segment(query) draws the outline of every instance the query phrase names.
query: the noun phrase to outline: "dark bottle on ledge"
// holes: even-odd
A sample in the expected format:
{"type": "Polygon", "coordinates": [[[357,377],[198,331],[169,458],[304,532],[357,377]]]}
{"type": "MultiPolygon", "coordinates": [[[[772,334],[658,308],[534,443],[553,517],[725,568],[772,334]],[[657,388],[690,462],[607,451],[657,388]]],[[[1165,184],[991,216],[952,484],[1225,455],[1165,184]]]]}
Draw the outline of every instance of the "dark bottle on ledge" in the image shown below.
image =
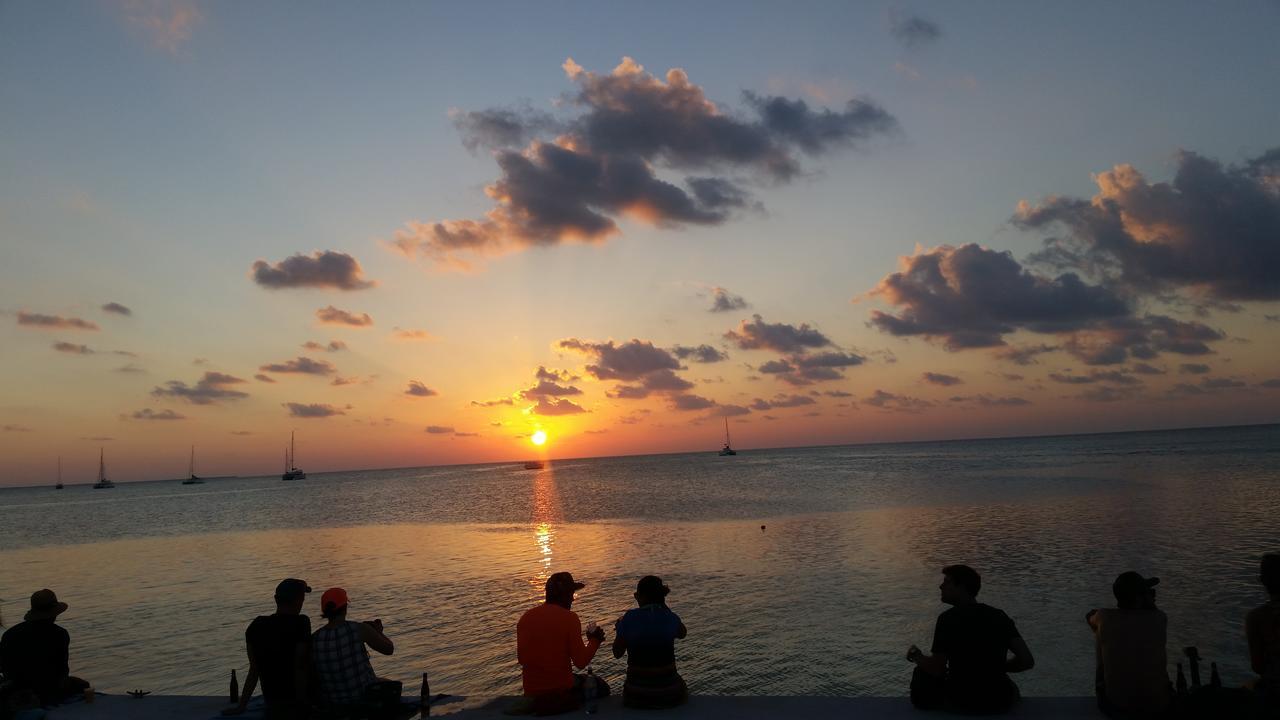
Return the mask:
{"type": "Polygon", "coordinates": [[[420,695],[420,717],[428,717],[430,714],[430,698],[431,700],[428,678],[428,674],[423,671],[420,695]]]}
{"type": "Polygon", "coordinates": [[[1187,681],[1183,671],[1182,663],[1177,663],[1176,684],[1176,691],[1178,695],[1187,695],[1187,681]]]}
{"type": "Polygon", "coordinates": [[[229,692],[229,699],[232,704],[237,704],[239,701],[239,685],[236,674],[236,670],[233,668],[231,672],[229,692]]]}

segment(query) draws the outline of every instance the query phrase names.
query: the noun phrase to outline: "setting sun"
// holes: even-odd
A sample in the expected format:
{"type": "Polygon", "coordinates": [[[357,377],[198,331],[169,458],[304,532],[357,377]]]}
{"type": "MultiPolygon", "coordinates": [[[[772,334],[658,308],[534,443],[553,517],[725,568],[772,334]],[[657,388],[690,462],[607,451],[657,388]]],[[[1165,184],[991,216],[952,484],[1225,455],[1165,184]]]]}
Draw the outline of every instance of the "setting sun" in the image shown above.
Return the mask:
{"type": "Polygon", "coordinates": [[[547,440],[547,436],[546,432],[542,430],[538,430],[531,435],[530,439],[533,444],[540,446],[544,444],[547,440]]]}

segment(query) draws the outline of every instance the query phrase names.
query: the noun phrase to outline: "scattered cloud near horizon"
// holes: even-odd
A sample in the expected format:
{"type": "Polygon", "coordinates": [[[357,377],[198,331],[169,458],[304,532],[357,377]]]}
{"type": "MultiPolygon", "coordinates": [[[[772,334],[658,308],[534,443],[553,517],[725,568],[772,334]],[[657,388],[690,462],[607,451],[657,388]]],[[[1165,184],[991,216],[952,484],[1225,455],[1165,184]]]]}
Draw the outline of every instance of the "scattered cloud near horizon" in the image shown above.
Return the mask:
{"type": "Polygon", "coordinates": [[[310,256],[299,253],[273,264],[263,260],[254,261],[249,275],[258,285],[268,289],[309,288],[332,289],[346,291],[362,290],[374,287],[377,283],[364,278],[362,269],[358,261],[348,254],[328,250],[316,252],[310,256]]]}
{"type": "Polygon", "coordinates": [[[157,411],[150,408],[144,408],[130,414],[126,417],[136,420],[150,420],[169,421],[186,419],[186,416],[178,413],[170,409],[164,409],[157,411]]]}
{"type": "Polygon", "coordinates": [[[100,307],[103,312],[125,316],[132,316],[133,313],[131,309],[117,302],[108,302],[100,307]]]}
{"type": "Polygon", "coordinates": [[[375,323],[368,313],[354,313],[329,305],[316,311],[315,314],[321,324],[346,326],[359,328],[371,326],[375,323]]]}
{"type": "Polygon", "coordinates": [[[905,13],[892,8],[889,13],[889,27],[891,35],[907,49],[916,49],[936,42],[942,35],[941,27],[935,22],[915,14],[905,13]]]}
{"type": "Polygon", "coordinates": [[[232,389],[230,386],[246,383],[243,379],[215,371],[206,371],[193,387],[182,381],[171,380],[164,386],[156,386],[151,393],[155,397],[180,399],[196,405],[214,405],[226,401],[238,400],[249,397],[248,393],[232,389]]]}
{"type": "Polygon", "coordinates": [[[288,409],[288,414],[292,417],[307,419],[324,418],[339,415],[346,415],[345,410],[326,403],[306,403],[288,402],[281,405],[288,409]]]}
{"type": "Polygon", "coordinates": [[[66,317],[30,312],[21,310],[16,313],[17,325],[42,329],[74,330],[97,331],[101,328],[95,323],[74,317],[66,317]]]}

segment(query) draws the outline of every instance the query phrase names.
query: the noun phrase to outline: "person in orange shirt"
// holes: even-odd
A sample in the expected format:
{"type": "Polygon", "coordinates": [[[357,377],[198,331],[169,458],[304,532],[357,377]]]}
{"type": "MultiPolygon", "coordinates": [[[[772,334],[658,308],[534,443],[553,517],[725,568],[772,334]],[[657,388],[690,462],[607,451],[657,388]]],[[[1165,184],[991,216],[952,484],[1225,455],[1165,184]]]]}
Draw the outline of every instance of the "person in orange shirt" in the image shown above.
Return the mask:
{"type": "MultiPolygon", "coordinates": [[[[575,592],[585,587],[584,583],[576,582],[570,572],[561,572],[550,575],[545,586],[545,603],[525,612],[517,624],[517,656],[522,668],[522,679],[526,709],[537,715],[551,715],[574,710],[582,706],[587,677],[573,674],[571,665],[581,669],[587,668],[605,638],[604,628],[589,627],[584,644],[582,624],[577,614],[571,611],[575,592]]],[[[596,677],[596,698],[609,695],[608,684],[596,677]]]]}

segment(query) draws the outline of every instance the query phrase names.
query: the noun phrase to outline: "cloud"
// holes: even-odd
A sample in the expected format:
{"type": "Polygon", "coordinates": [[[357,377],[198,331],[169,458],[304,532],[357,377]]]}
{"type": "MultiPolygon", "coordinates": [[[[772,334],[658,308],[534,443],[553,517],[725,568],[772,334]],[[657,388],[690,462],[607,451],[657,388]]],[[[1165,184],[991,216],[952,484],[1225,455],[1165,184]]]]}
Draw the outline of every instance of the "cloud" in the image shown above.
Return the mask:
{"type": "Polygon", "coordinates": [[[126,316],[130,316],[133,314],[131,309],[119,303],[113,302],[109,302],[101,306],[101,310],[104,312],[126,316]]]}
{"type": "Polygon", "coordinates": [[[432,335],[425,330],[419,329],[403,329],[395,326],[392,334],[394,338],[402,340],[410,340],[415,341],[432,339],[432,335]]]}
{"type": "Polygon", "coordinates": [[[549,369],[544,366],[539,366],[535,374],[535,378],[540,381],[561,382],[574,382],[580,379],[578,376],[574,375],[568,371],[555,369],[549,369]]]}
{"type": "Polygon", "coordinates": [[[692,394],[684,394],[680,395],[674,395],[669,398],[669,405],[670,409],[678,411],[695,411],[710,408],[716,405],[715,401],[707,398],[692,394]]]}
{"type": "Polygon", "coordinates": [[[131,363],[130,363],[123,366],[116,368],[115,372],[127,374],[146,374],[146,370],[131,363]]]}
{"type": "Polygon", "coordinates": [[[1258,386],[1270,389],[1280,388],[1280,378],[1273,378],[1260,382],[1258,386]]]}
{"type": "Polygon", "coordinates": [[[1087,285],[1075,273],[1064,273],[1055,278],[1041,277],[1023,268],[1010,254],[968,244],[957,247],[944,245],[928,250],[918,248],[914,255],[901,258],[901,270],[887,276],[869,293],[903,309],[896,315],[873,310],[871,324],[889,334],[902,337],[919,336],[942,341],[948,350],[1005,345],[1004,335],[1020,330],[1043,333],[1057,333],[1084,328],[1102,320],[1124,317],[1131,312],[1127,300],[1106,287],[1087,285]]]}
{"type": "Polygon", "coordinates": [[[1136,363],[1130,367],[1130,371],[1137,374],[1152,375],[1161,375],[1166,374],[1167,371],[1163,369],[1155,367],[1146,363],[1136,363]]]}
{"type": "Polygon", "coordinates": [[[709,414],[709,417],[733,417],[747,415],[751,413],[751,409],[743,406],[730,404],[728,405],[718,405],[713,408],[709,414]]]}
{"type": "Polygon", "coordinates": [[[766,374],[781,374],[794,372],[795,368],[791,363],[784,359],[771,360],[761,364],[757,369],[760,372],[766,374]]]}
{"type": "Polygon", "coordinates": [[[264,374],[259,373],[254,375],[254,379],[264,383],[275,384],[277,381],[269,376],[264,374]]]}
{"type": "Polygon", "coordinates": [[[331,375],[336,372],[336,367],[327,361],[321,360],[316,360],[303,356],[279,363],[273,363],[260,366],[259,371],[282,374],[303,374],[323,376],[331,375]]]}
{"type": "Polygon", "coordinates": [[[425,428],[425,432],[432,434],[452,434],[455,432],[454,427],[450,426],[429,425],[425,428]]]}
{"type": "Polygon", "coordinates": [[[15,424],[5,424],[2,428],[4,432],[17,432],[24,433],[35,432],[32,428],[26,426],[15,424]]]}
{"type": "Polygon", "coordinates": [[[821,368],[841,368],[862,365],[865,361],[864,357],[853,353],[835,352],[828,351],[809,355],[796,355],[790,359],[799,369],[806,370],[821,368]]]}
{"type": "Polygon", "coordinates": [[[230,386],[246,383],[243,379],[215,371],[207,371],[194,386],[188,386],[185,382],[174,380],[169,382],[163,387],[155,387],[151,394],[156,397],[164,397],[181,399],[196,405],[211,405],[226,401],[237,400],[249,397],[248,393],[231,389],[230,386]]]}
{"type": "Polygon", "coordinates": [[[1037,261],[1054,267],[1079,269],[1147,293],[1186,287],[1211,300],[1280,300],[1280,182],[1280,148],[1274,148],[1240,165],[1227,165],[1185,150],[1176,156],[1177,170],[1171,183],[1151,183],[1131,165],[1121,164],[1094,176],[1099,191],[1091,198],[1052,197],[1035,206],[1021,202],[1012,223],[1026,230],[1063,228],[1065,235],[1047,238],[1045,250],[1033,257],[1037,261]]]}
{"type": "Polygon", "coordinates": [[[554,397],[581,395],[583,391],[575,386],[569,385],[562,385],[556,382],[549,380],[543,379],[537,381],[536,384],[519,392],[519,396],[523,398],[554,397]]]}
{"type": "Polygon", "coordinates": [[[1211,369],[1209,365],[1196,363],[1184,363],[1180,365],[1180,372],[1184,374],[1205,374],[1209,373],[1211,369]]]}
{"type": "Polygon", "coordinates": [[[537,415],[552,416],[582,413],[587,412],[586,409],[567,399],[562,398],[558,399],[554,398],[540,397],[535,405],[528,409],[530,412],[537,415]]]}
{"type": "Polygon", "coordinates": [[[959,403],[967,403],[971,402],[976,403],[984,407],[1001,407],[1024,406],[1032,404],[1031,402],[1023,398],[1014,396],[1004,397],[993,396],[986,394],[981,394],[974,396],[955,396],[948,399],[952,402],[959,403]]]}
{"type": "Polygon", "coordinates": [[[606,396],[612,399],[643,399],[649,397],[651,391],[646,388],[640,386],[618,385],[611,391],[606,391],[606,396]]]}
{"type": "Polygon", "coordinates": [[[587,372],[598,379],[631,381],[640,380],[648,373],[663,370],[680,370],[680,363],[670,352],[654,346],[652,342],[633,339],[619,345],[612,340],[603,343],[569,338],[558,341],[557,349],[577,352],[595,358],[597,362],[586,365],[587,372]]]}
{"type": "Polygon", "coordinates": [[[96,331],[100,329],[97,324],[79,318],[48,315],[23,311],[17,311],[17,325],[43,329],[78,330],[96,331]]]}
{"type": "Polygon", "coordinates": [[[813,397],[802,395],[790,395],[780,394],[772,400],[765,400],[761,398],[755,398],[750,405],[751,410],[766,411],[771,409],[797,407],[807,405],[812,405],[817,402],[813,397]]]}
{"type": "Polygon", "coordinates": [[[258,285],[270,289],[301,288],[318,288],[351,291],[374,287],[376,282],[364,280],[361,265],[351,256],[344,253],[327,251],[317,251],[311,256],[296,254],[273,265],[262,259],[253,263],[250,276],[258,285]]]}
{"type": "Polygon", "coordinates": [[[866,97],[850,100],[842,110],[812,109],[803,101],[744,93],[745,113],[728,113],[709,100],[681,69],[672,69],[661,79],[626,57],[612,73],[601,75],[587,71],[570,59],[562,66],[577,89],[564,106],[577,114],[560,122],[548,122],[545,114],[507,110],[453,114],[468,147],[491,146],[501,176],[485,189],[496,205],[482,218],[409,223],[395,234],[393,244],[410,257],[417,254],[444,265],[468,267],[468,257],[492,256],[567,242],[601,242],[619,232],[618,219],[625,215],[662,228],[722,224],[739,211],[756,205],[739,182],[706,173],[737,171],[778,181],[789,180],[801,172],[798,154],[817,156],[898,130],[895,118],[866,97]],[[658,178],[656,168],[688,173],[679,184],[658,178]]]}
{"type": "Polygon", "coordinates": [[[743,297],[732,294],[724,288],[716,286],[712,288],[712,296],[713,300],[712,305],[709,309],[709,312],[717,313],[730,312],[747,308],[750,306],[743,297]]]}
{"type": "Polygon", "coordinates": [[[1163,352],[1192,356],[1205,355],[1213,352],[1208,343],[1226,339],[1224,333],[1197,321],[1180,321],[1167,316],[1150,314],[1142,317],[1130,317],[1111,319],[1097,323],[1093,328],[1072,333],[1062,347],[1087,365],[1112,365],[1122,363],[1131,357],[1146,360],[1156,358],[1163,352]]]}
{"type": "Polygon", "coordinates": [[[309,341],[301,345],[304,349],[316,352],[336,352],[348,349],[346,343],[340,340],[331,340],[327,345],[313,341],[309,341]]]}
{"type": "Polygon", "coordinates": [[[922,378],[925,382],[936,385],[943,386],[953,386],[964,382],[961,378],[954,376],[945,374],[930,372],[924,372],[922,378]]]}
{"type": "Polygon", "coordinates": [[[483,401],[471,401],[471,406],[484,407],[507,406],[514,406],[514,399],[509,397],[483,401]]]}
{"type": "Polygon", "coordinates": [[[230,434],[241,436],[249,436],[254,434],[254,431],[240,430],[236,430],[234,431],[230,431],[230,434]]]}
{"type": "Polygon", "coordinates": [[[332,386],[343,386],[356,383],[360,381],[360,377],[347,377],[335,376],[329,384],[332,386]]]}
{"type": "Polygon", "coordinates": [[[646,374],[642,380],[642,385],[646,390],[660,392],[680,392],[693,388],[694,384],[674,374],[671,370],[661,369],[646,374]]]}
{"type": "Polygon", "coordinates": [[[939,25],[935,22],[914,14],[904,14],[892,9],[889,15],[889,29],[892,36],[903,45],[910,49],[921,47],[937,41],[942,35],[942,31],[939,25]]]}
{"type": "Polygon", "coordinates": [[[94,354],[96,352],[86,345],[80,344],[76,344],[60,341],[54,343],[52,346],[56,351],[69,354],[88,355],[94,354]]]}
{"type": "Polygon", "coordinates": [[[831,390],[825,391],[822,394],[829,397],[840,398],[846,398],[853,397],[853,394],[845,391],[835,390],[831,390]]]}
{"type": "Polygon", "coordinates": [[[426,386],[422,382],[415,380],[410,380],[407,388],[404,392],[404,394],[417,397],[430,397],[438,395],[437,391],[426,386]]]}
{"type": "Polygon", "coordinates": [[[145,408],[132,413],[129,417],[136,420],[158,420],[165,421],[186,419],[186,416],[169,409],[165,409],[158,411],[149,408],[145,408]]]}
{"type": "Polygon", "coordinates": [[[798,327],[783,323],[770,324],[764,321],[760,314],[755,314],[752,321],[743,320],[737,330],[731,330],[723,334],[725,338],[737,344],[739,348],[746,350],[755,349],[769,349],[784,353],[803,352],[808,349],[825,347],[833,344],[827,337],[807,324],[802,324],[798,327]]]}
{"type": "Polygon", "coordinates": [[[1143,384],[1141,380],[1121,371],[1108,371],[1092,370],[1086,375],[1072,375],[1064,373],[1049,373],[1048,378],[1056,382],[1066,384],[1075,384],[1110,383],[1118,385],[1134,386],[1143,384]]]}
{"type": "Polygon", "coordinates": [[[1056,351],[1058,347],[1045,344],[1035,345],[1007,346],[996,349],[993,354],[997,359],[1009,361],[1015,364],[1025,366],[1038,363],[1036,356],[1056,351]]]}
{"type": "Polygon", "coordinates": [[[155,46],[175,55],[181,46],[189,39],[195,26],[204,19],[195,4],[189,0],[125,0],[123,4],[128,21],[134,26],[145,32],[155,46]]]}
{"type": "Polygon", "coordinates": [[[316,316],[322,324],[329,324],[356,327],[365,327],[373,325],[373,319],[366,313],[353,313],[330,306],[316,310],[316,316]]]}
{"type": "Polygon", "coordinates": [[[695,362],[704,363],[710,363],[719,362],[728,359],[728,354],[710,345],[703,344],[696,346],[675,345],[671,351],[680,360],[691,359],[695,362]]]}
{"type": "Polygon", "coordinates": [[[464,438],[479,437],[481,433],[475,432],[455,432],[454,435],[455,437],[464,438]]]}
{"type": "Polygon", "coordinates": [[[308,404],[291,402],[281,404],[287,408],[290,416],[304,419],[323,418],[339,415],[346,415],[345,411],[328,404],[316,403],[308,404]]]}
{"type": "Polygon", "coordinates": [[[913,413],[918,413],[925,409],[934,406],[932,402],[917,398],[888,392],[878,388],[873,395],[863,400],[865,404],[885,410],[913,413]]]}

